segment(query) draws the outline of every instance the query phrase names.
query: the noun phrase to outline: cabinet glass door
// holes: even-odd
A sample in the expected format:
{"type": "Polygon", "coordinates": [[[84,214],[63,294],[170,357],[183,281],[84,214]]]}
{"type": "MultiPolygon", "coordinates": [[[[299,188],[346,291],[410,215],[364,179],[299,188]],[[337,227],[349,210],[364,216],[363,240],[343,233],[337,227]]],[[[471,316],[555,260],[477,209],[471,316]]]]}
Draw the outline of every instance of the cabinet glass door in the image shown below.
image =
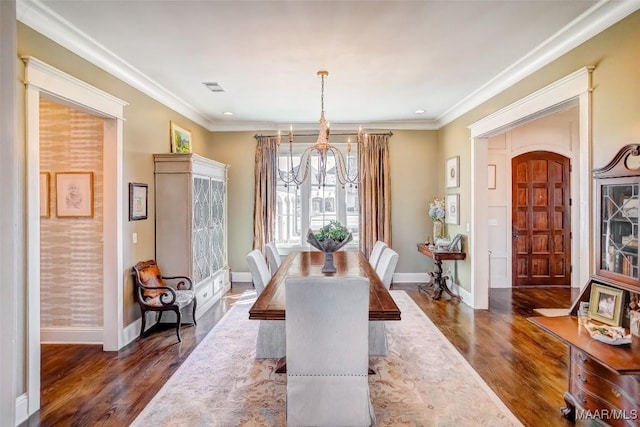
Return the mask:
{"type": "Polygon", "coordinates": [[[600,269],[638,279],[638,238],[639,188],[638,184],[612,184],[610,185],[602,185],[601,215],[601,252],[600,269]]]}

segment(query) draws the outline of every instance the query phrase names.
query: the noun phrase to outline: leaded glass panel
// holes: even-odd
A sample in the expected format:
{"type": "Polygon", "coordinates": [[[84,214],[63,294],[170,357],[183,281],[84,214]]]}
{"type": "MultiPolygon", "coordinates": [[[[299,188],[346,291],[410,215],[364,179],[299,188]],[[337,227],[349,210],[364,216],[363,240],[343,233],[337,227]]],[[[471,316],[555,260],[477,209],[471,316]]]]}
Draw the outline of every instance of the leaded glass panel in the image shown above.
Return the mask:
{"type": "Polygon", "coordinates": [[[210,186],[211,182],[209,178],[200,177],[194,176],[193,181],[193,275],[193,279],[197,282],[201,281],[209,277],[215,269],[212,269],[211,244],[211,195],[210,186]]]}
{"type": "Polygon", "coordinates": [[[225,254],[224,243],[224,214],[225,186],[223,181],[211,181],[212,189],[211,195],[212,199],[212,219],[211,223],[212,241],[212,268],[214,272],[224,267],[224,258],[225,254]]]}

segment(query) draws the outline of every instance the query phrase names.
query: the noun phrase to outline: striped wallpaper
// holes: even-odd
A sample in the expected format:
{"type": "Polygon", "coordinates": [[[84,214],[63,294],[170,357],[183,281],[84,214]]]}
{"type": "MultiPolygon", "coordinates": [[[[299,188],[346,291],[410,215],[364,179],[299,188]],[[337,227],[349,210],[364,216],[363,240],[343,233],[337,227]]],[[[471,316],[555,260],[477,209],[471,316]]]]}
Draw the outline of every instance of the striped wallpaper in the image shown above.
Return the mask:
{"type": "Polygon", "coordinates": [[[41,98],[40,109],[40,170],[50,174],[49,185],[50,217],[41,217],[41,328],[64,328],[103,327],[103,245],[102,241],[103,225],[103,119],[88,114],[51,101],[41,98]],[[70,171],[93,172],[94,206],[94,217],[56,217],[56,173],[70,171]]]}

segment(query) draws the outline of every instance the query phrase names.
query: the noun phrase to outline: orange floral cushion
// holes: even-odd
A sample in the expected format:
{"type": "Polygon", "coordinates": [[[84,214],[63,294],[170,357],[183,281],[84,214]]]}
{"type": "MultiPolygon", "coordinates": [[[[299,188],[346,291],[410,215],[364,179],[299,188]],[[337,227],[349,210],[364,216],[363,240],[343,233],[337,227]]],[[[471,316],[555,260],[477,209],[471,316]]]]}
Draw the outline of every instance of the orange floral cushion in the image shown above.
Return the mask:
{"type": "MultiPolygon", "coordinates": [[[[153,287],[166,286],[166,285],[162,278],[159,268],[154,260],[149,260],[136,264],[136,267],[140,281],[144,286],[153,287]]],[[[154,298],[162,294],[162,290],[146,290],[142,291],[145,298],[154,298]]]]}

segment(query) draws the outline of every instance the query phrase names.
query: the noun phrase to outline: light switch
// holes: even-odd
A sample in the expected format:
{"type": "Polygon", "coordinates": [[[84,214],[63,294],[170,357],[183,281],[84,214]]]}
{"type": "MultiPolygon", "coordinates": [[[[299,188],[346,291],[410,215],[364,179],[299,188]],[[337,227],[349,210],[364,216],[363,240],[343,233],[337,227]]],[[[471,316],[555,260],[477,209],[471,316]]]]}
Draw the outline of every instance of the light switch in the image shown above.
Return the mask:
{"type": "Polygon", "coordinates": [[[137,233],[134,232],[132,235],[132,243],[135,244],[137,243],[137,233]]]}
{"type": "Polygon", "coordinates": [[[470,230],[470,225],[468,222],[466,225],[466,231],[469,232],[470,230]]]}

